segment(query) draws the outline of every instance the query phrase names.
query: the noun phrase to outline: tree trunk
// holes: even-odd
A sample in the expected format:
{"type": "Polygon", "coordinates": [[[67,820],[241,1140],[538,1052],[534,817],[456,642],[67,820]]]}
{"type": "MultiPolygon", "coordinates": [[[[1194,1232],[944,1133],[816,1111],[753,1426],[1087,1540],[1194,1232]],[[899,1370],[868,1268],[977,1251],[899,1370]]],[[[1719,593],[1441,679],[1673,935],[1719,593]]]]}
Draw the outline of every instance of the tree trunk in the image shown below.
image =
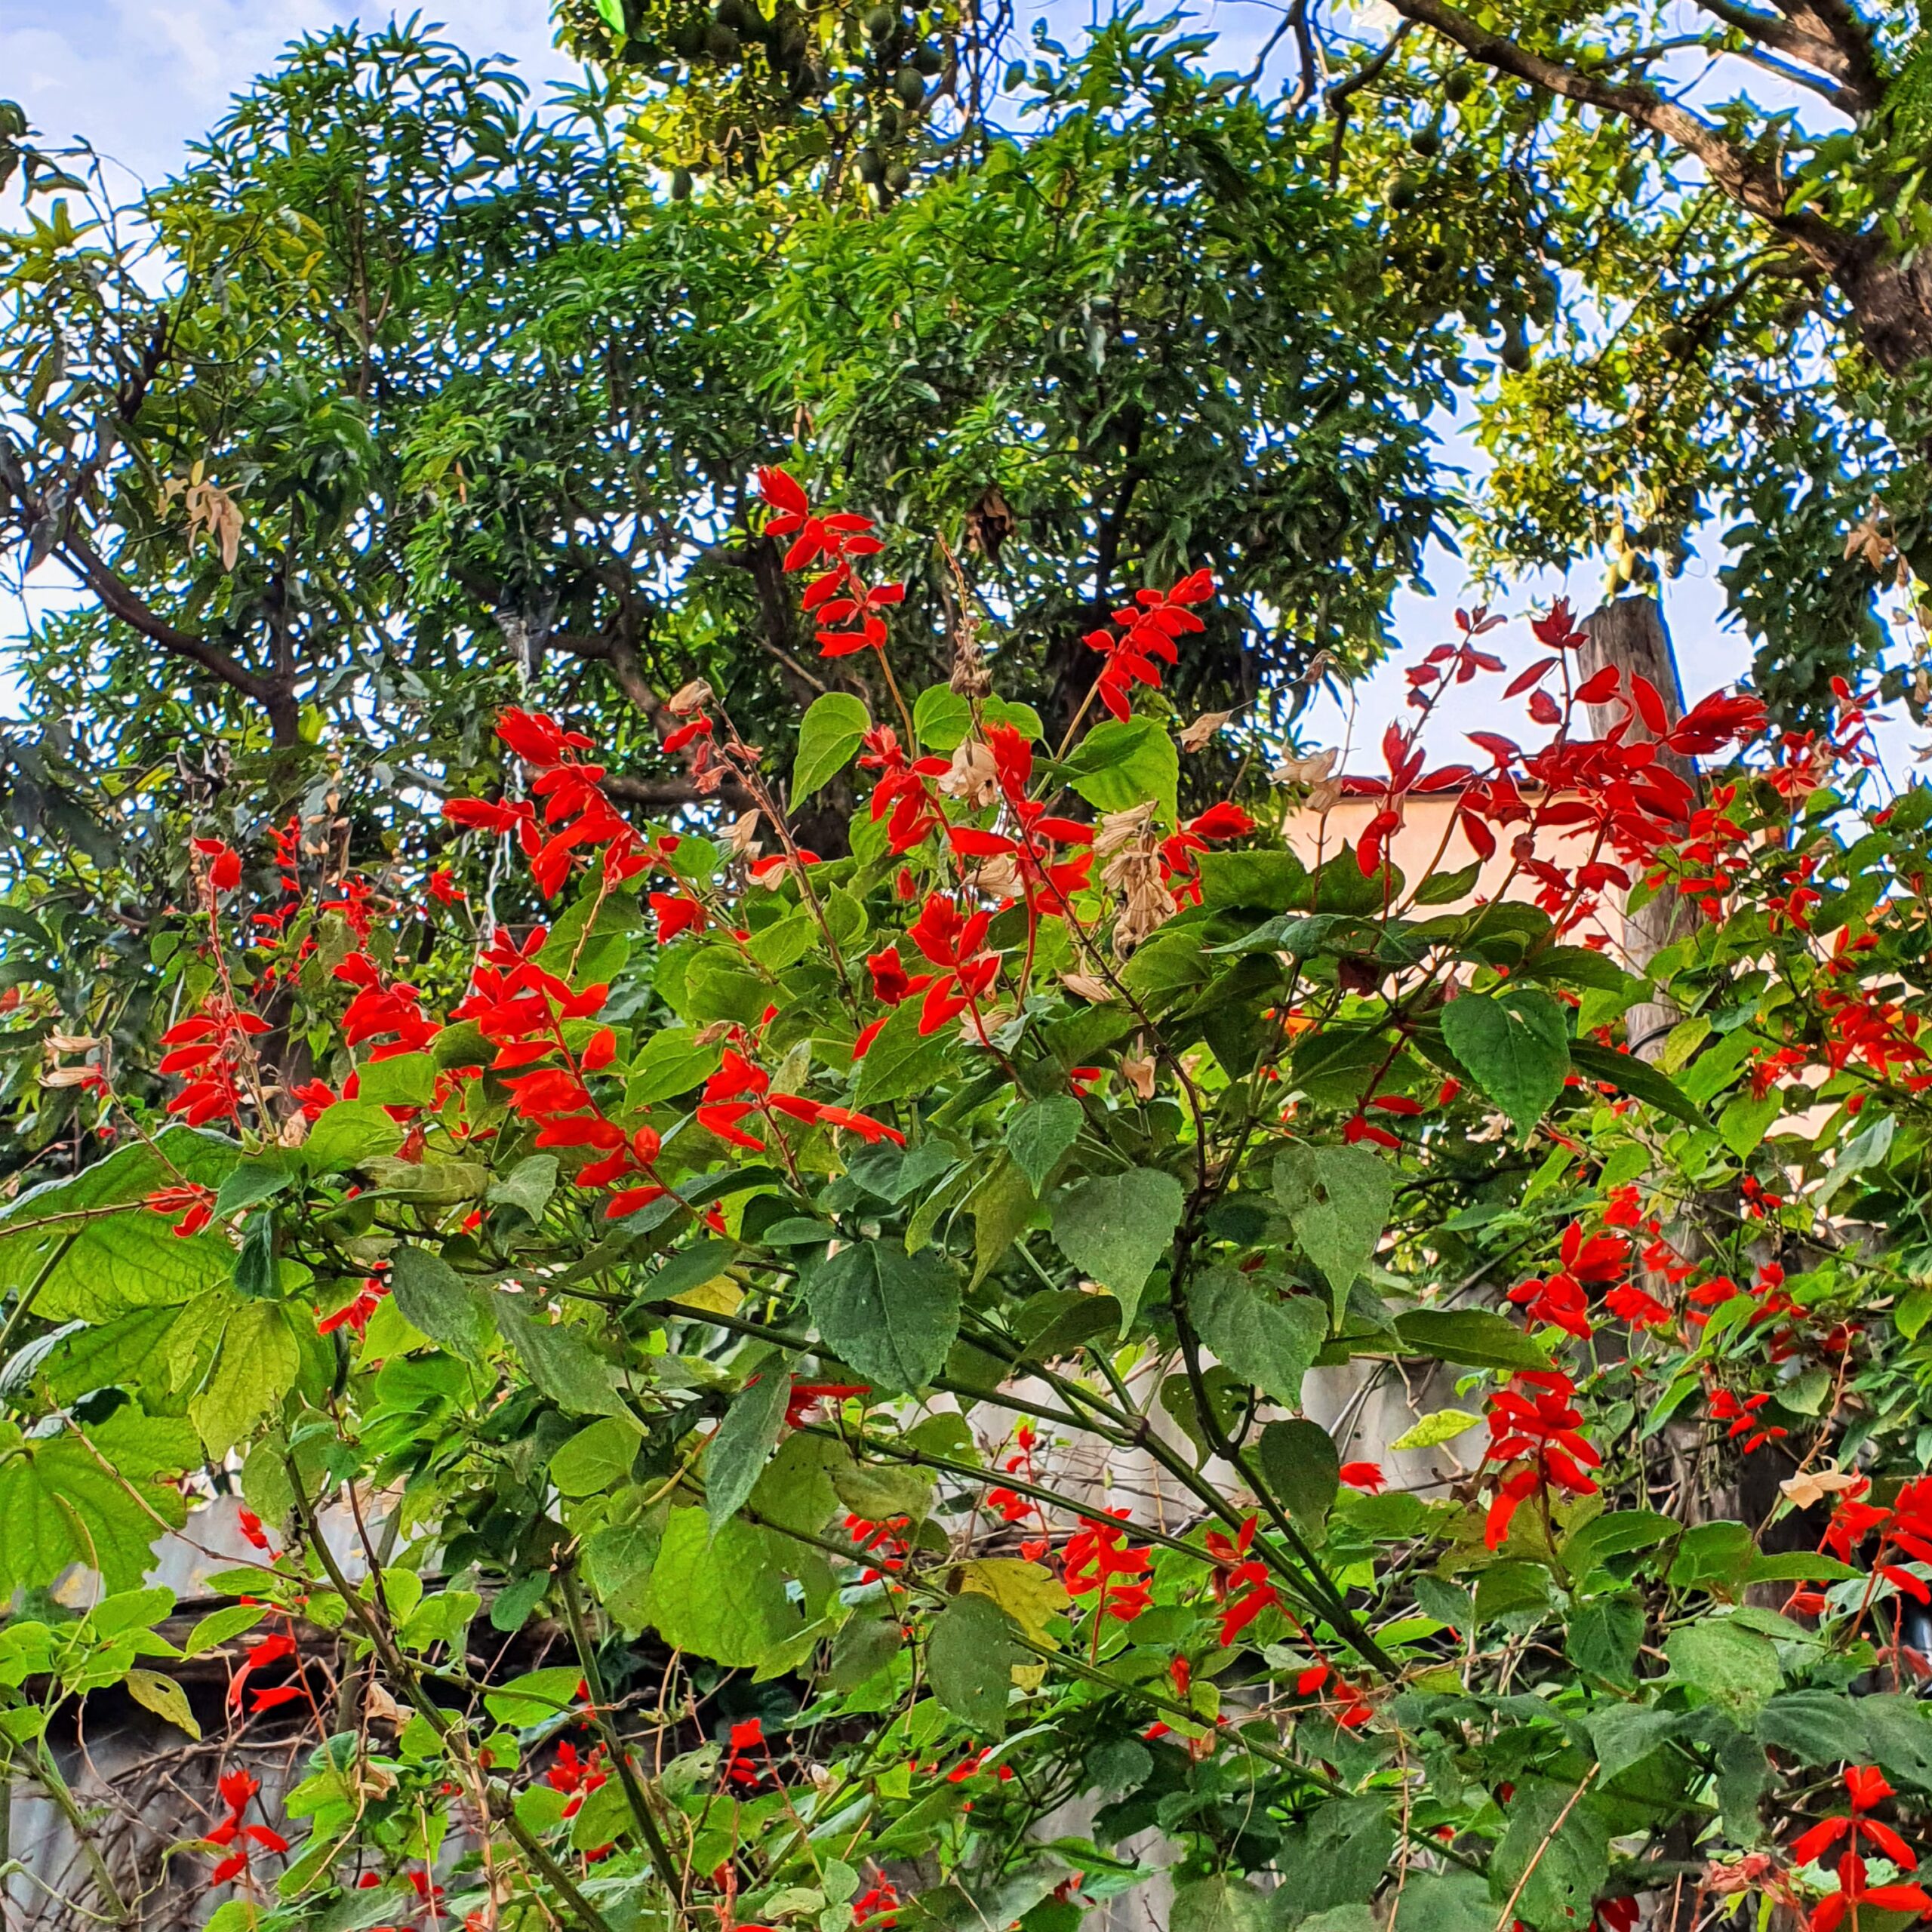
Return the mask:
{"type": "MultiPolygon", "coordinates": [[[[1614,664],[1620,672],[1646,678],[1662,695],[1667,716],[1674,724],[1684,709],[1674,656],[1659,602],[1648,597],[1633,596],[1607,602],[1583,622],[1589,638],[1580,654],[1586,674],[1614,664]]],[[[1658,952],[1694,930],[1696,912],[1668,888],[1637,909],[1624,912],[1622,946],[1629,968],[1641,974],[1658,952]]],[[[1668,1033],[1680,1017],[1674,1006],[1661,1000],[1639,1002],[1626,1015],[1626,1032],[1632,1054],[1649,1062],[1658,1058],[1668,1033]]],[[[1601,736],[1623,715],[1621,706],[1589,706],[1592,730],[1601,736]]],[[[1658,761],[1695,786],[1698,774],[1692,761],[1664,752],[1658,761]]],[[[1632,718],[1629,736],[1646,740],[1651,736],[1639,719],[1632,718]]]]}

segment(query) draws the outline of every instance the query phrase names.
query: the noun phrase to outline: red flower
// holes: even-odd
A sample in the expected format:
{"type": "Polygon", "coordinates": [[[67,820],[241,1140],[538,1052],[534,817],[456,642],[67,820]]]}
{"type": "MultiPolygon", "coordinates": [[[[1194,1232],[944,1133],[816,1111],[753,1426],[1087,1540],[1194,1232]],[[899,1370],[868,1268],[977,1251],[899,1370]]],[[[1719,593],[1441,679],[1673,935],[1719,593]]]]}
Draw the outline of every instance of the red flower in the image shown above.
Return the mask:
{"type": "Polygon", "coordinates": [[[357,1294],[332,1312],[318,1319],[316,1325],[317,1334],[326,1336],[346,1325],[358,1337],[365,1334],[368,1322],[389,1291],[387,1284],[374,1276],[365,1278],[357,1294]]]}
{"type": "Polygon", "coordinates": [[[657,922],[657,935],[660,944],[668,944],[685,931],[702,932],[708,924],[706,909],[698,900],[681,894],[669,894],[653,891],[648,894],[648,902],[657,922]]]}
{"type": "Polygon", "coordinates": [[[1152,1567],[1149,1552],[1128,1549],[1122,1520],[1128,1512],[1121,1510],[1105,1518],[1084,1518],[1082,1528],[1069,1538],[1063,1554],[1063,1583],[1070,1595],[1096,1592],[1096,1617],[1103,1614],[1124,1622],[1132,1620],[1147,1608],[1151,1598],[1148,1586],[1139,1581],[1122,1582],[1116,1579],[1143,1577],[1152,1567]]]}
{"type": "MultiPolygon", "coordinates": [[[[1279,1598],[1263,1563],[1248,1555],[1257,1528],[1257,1518],[1251,1514],[1232,1540],[1216,1530],[1207,1531],[1204,1538],[1207,1550],[1217,1566],[1212,1586],[1216,1598],[1222,1604],[1219,1634],[1221,1647],[1226,1647],[1266,1609],[1279,1605],[1279,1598]]],[[[1186,1659],[1177,1659],[1172,1668],[1177,1689],[1185,1696],[1189,1672],[1186,1659]]]]}
{"type": "Polygon", "coordinates": [[[208,876],[210,887],[217,894],[232,890],[240,883],[242,866],[238,853],[221,840],[197,838],[192,841],[194,851],[211,860],[208,876]]]}
{"type": "Polygon", "coordinates": [[[1371,1494],[1379,1493],[1386,1484],[1386,1478],[1379,1465],[1373,1461],[1353,1461],[1341,1466],[1338,1473],[1341,1483],[1371,1494]]]}
{"type": "Polygon", "coordinates": [[[216,1197],[214,1190],[199,1184],[189,1183],[158,1189],[146,1196],[144,1204],[150,1211],[165,1214],[180,1214],[172,1231],[177,1237],[189,1238],[209,1225],[216,1197]]]}
{"type": "Polygon", "coordinates": [[[1487,1420],[1492,1438],[1486,1455],[1501,1464],[1515,1464],[1502,1478],[1488,1513],[1485,1541],[1492,1550],[1504,1543],[1516,1509],[1528,1497],[1552,1486],[1571,1494],[1595,1494],[1598,1486],[1584,1471],[1599,1466],[1601,1456],[1580,1433],[1581,1412],[1574,1406],[1575,1383],[1561,1371],[1527,1371],[1515,1375],[1509,1386],[1492,1396],[1487,1420]]]}
{"type": "Polygon", "coordinates": [[[1113,717],[1123,721],[1131,715],[1132,689],[1137,684],[1158,689],[1161,682],[1160,663],[1174,666],[1178,660],[1175,638],[1204,630],[1204,624],[1189,607],[1208,601],[1215,591],[1211,573],[1201,569],[1164,592],[1146,589],[1137,593],[1134,605],[1113,611],[1111,621],[1121,634],[1105,628],[1088,633],[1084,640],[1088,648],[1103,654],[1106,660],[1096,683],[1095,691],[1113,717]]]}
{"type": "Polygon", "coordinates": [[[747,1755],[755,1746],[764,1751],[768,1763],[769,1757],[760,1719],[755,1717],[733,1724],[729,1734],[728,1752],[720,1772],[723,1780],[746,1791],[757,1788],[759,1773],[747,1755]]]}
{"type": "Polygon", "coordinates": [[[759,493],[775,512],[765,521],[770,536],[790,535],[793,540],[782,562],[787,573],[824,564],[829,566],[807,586],[802,607],[815,618],[822,657],[841,657],[868,648],[883,651],[887,629],[880,611],[903,601],[904,585],[898,581],[868,584],[853,565],[855,558],[875,555],[883,548],[870,519],[851,513],[818,513],[796,480],[780,469],[762,467],[755,474],[759,493]],[[839,631],[822,626],[854,624],[857,628],[839,631]]]}
{"type": "Polygon", "coordinates": [[[848,1397],[870,1394],[870,1385],[804,1382],[795,1379],[791,1384],[785,1419],[787,1426],[795,1428],[801,1425],[808,1413],[821,1400],[841,1401],[848,1397]]]}
{"type": "Polygon", "coordinates": [[[985,910],[964,915],[952,898],[936,893],[929,896],[908,935],[928,961],[943,970],[931,978],[921,1010],[920,1033],[928,1035],[976,1003],[998,974],[999,955],[981,951],[992,916],[985,910]]]}
{"type": "Polygon", "coordinates": [[[261,1788],[259,1780],[238,1768],[220,1775],[217,1786],[226,1812],[222,1820],[205,1835],[203,1842],[217,1848],[235,1847],[214,1867],[209,1881],[211,1887],[226,1883],[249,1871],[248,1845],[252,1843],[277,1854],[285,1854],[291,1847],[281,1833],[264,1824],[243,1823],[248,1807],[261,1788]]]}
{"type": "Polygon", "coordinates": [[[1861,1845],[1868,1845],[1894,1865],[1907,1871],[1917,1868],[1918,1855],[1893,1828],[1866,1814],[1894,1793],[1876,1767],[1847,1767],[1844,1780],[1851,1807],[1850,1814],[1829,1818],[1801,1835],[1791,1847],[1792,1862],[1798,1866],[1817,1863],[1831,1847],[1844,1841],[1847,1848],[1836,1865],[1840,1889],[1820,1902],[1808,1921],[1808,1932],[1833,1932],[1847,1913],[1863,1905],[1881,1911],[1918,1914],[1932,1911],[1932,1898],[1919,1886],[1900,1884],[1868,1888],[1861,1845]]]}
{"type": "Polygon", "coordinates": [[[171,1049],[158,1062],[157,1071],[164,1075],[190,1075],[183,1089],[168,1104],[168,1112],[182,1114],[189,1126],[200,1126],[215,1118],[238,1119],[242,1097],[237,1078],[241,1066],[251,1053],[248,1040],[270,1030],[268,1021],[218,995],[210,995],[195,1014],[163,1032],[160,1043],[171,1049]]]}
{"type": "Polygon", "coordinates": [[[1770,1400],[1770,1391],[1761,1392],[1740,1400],[1732,1391],[1721,1388],[1712,1391],[1709,1404],[1712,1420],[1730,1425],[1727,1432],[1727,1440],[1744,1437],[1743,1453],[1751,1454],[1767,1442],[1785,1437],[1789,1432],[1782,1427],[1761,1424],[1758,1414],[1770,1400]]]}

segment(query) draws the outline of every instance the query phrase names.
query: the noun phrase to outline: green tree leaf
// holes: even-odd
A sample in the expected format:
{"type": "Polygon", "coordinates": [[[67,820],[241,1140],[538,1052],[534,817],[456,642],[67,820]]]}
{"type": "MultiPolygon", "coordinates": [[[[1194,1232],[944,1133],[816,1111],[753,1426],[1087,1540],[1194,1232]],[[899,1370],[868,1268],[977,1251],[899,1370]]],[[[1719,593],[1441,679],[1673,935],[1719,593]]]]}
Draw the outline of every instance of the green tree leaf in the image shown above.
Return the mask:
{"type": "Polygon", "coordinates": [[[1289,1218],[1303,1252],[1328,1281],[1338,1318],[1350,1287],[1371,1259],[1386,1226],[1393,1202],[1394,1175],[1386,1163],[1364,1147],[1292,1147],[1277,1156],[1272,1169],[1273,1192],[1289,1218]]]}
{"type": "Polygon", "coordinates": [[[489,1309],[481,1291],[459,1275],[435,1251],[407,1243],[392,1252],[389,1283],[398,1312],[415,1328],[435,1342],[469,1361],[480,1361],[488,1346],[491,1331],[489,1309]]]}
{"type": "Polygon", "coordinates": [[[1617,1052],[1588,1040],[1571,1041],[1569,1056],[1577,1071],[1591,1080],[1601,1081],[1696,1127],[1708,1127],[1710,1123],[1703,1110],[1660,1068],[1627,1053],[1617,1052]]]}
{"type": "Polygon", "coordinates": [[[855,1102],[861,1109],[872,1108],[886,1102],[908,1098],[931,1090],[951,1067],[956,1051],[953,1029],[949,1027],[923,1036],[918,1032],[922,1001],[909,998],[894,1009],[860,1063],[855,1102]]]}
{"type": "Polygon", "coordinates": [[[1300,1408],[1303,1379],[1327,1337],[1328,1323],[1325,1312],[1315,1298],[1302,1294],[1278,1302],[1253,1281],[1229,1267],[1208,1269],[1192,1284],[1188,1297],[1189,1311],[1198,1333],[1220,1363],[1285,1407],[1300,1408]]]}
{"type": "Polygon", "coordinates": [[[801,1284],[814,1321],[826,1345],[860,1374],[882,1388],[910,1392],[924,1388],[940,1372],[958,1331],[961,1293],[957,1275],[943,1257],[928,1250],[910,1256],[897,1241],[882,1239],[854,1244],[811,1266],[801,1284]]]}
{"type": "Polygon", "coordinates": [[[1149,798],[1157,801],[1166,820],[1175,817],[1180,760],[1177,749],[1165,728],[1153,718],[1137,717],[1125,720],[1106,720],[1091,728],[1064,765],[1074,791],[1101,812],[1125,810],[1149,798]]]}
{"type": "Polygon", "coordinates": [[[1526,985],[1496,995],[1466,995],[1442,1007],[1440,1021],[1447,1047],[1525,1137],[1560,1094],[1571,1062],[1568,1029],[1562,1009],[1549,994],[1526,985]]]}
{"type": "Polygon", "coordinates": [[[565,1410],[573,1414],[620,1416],[629,1413],[615,1386],[612,1364],[595,1351],[573,1325],[539,1317],[517,1297],[500,1292],[493,1300],[495,1320],[537,1387],[565,1410]]]}
{"type": "Polygon", "coordinates": [[[1608,1835],[1601,1818],[1586,1800],[1573,1804],[1574,1789],[1540,1780],[1518,1786],[1507,1808],[1508,1826],[1490,1863],[1490,1895],[1499,1907],[1515,1896],[1515,1915],[1536,1932],[1571,1932],[1587,1923],[1607,1875],[1608,1835]]]}
{"type": "Polygon", "coordinates": [[[704,1455],[704,1479],[707,1515],[714,1530],[731,1517],[752,1494],[776,1444],[789,1398],[790,1378],[782,1359],[768,1361],[758,1379],[734,1395],[704,1455]]]}
{"type": "Polygon", "coordinates": [[[1549,1356],[1534,1337],[1500,1315],[1487,1310],[1416,1309],[1396,1317],[1395,1332],[1404,1349],[1440,1360],[1480,1367],[1547,1370],[1551,1365],[1549,1356]]]}
{"type": "Polygon", "coordinates": [[[934,1694],[944,1706],[969,1726],[983,1731],[998,1728],[1004,1721],[1012,1687],[1012,1669],[1034,1663],[1032,1654],[1018,1641],[1012,1621],[990,1595],[971,1591],[952,1598],[931,1625],[926,1642],[926,1664],[934,1694]]]}
{"type": "Polygon", "coordinates": [[[1006,1146],[1016,1165],[1026,1177],[1036,1196],[1042,1193],[1057,1164],[1076,1140],[1084,1117],[1080,1102],[1072,1096],[1058,1096],[1026,1103],[1012,1115],[1006,1126],[1006,1146]]]}
{"type": "Polygon", "coordinates": [[[125,1405],[81,1435],[71,1428],[50,1435],[25,1437],[11,1424],[0,1423],[0,1592],[51,1584],[70,1564],[83,1563],[99,1572],[111,1590],[137,1586],[150,1562],[149,1546],[163,1525],[179,1528],[186,1520],[185,1504],[168,1478],[202,1463],[203,1451],[195,1431],[186,1420],[151,1418],[125,1405]]]}
{"type": "Polygon", "coordinates": [[[1675,1675],[1701,1691],[1740,1724],[1749,1724],[1763,1706],[1783,1687],[1783,1676],[1773,1643],[1730,1618],[1708,1618],[1677,1628],[1666,1638],[1665,1652],[1675,1675]]]}
{"type": "Polygon", "coordinates": [[[671,1512],[651,1575],[648,1615],[668,1644],[732,1668],[755,1668],[803,1628],[802,1614],[790,1603],[767,1533],[737,1518],[721,1525],[714,1537],[705,1509],[681,1507],[671,1512]]]}
{"type": "Polygon", "coordinates": [[[1089,1178],[1057,1193],[1052,1203],[1051,1223],[1054,1239],[1071,1263],[1113,1294],[1121,1305],[1123,1333],[1132,1321],[1142,1291],[1157,1265],[1166,1257],[1185,1206],[1185,1191],[1173,1175],[1141,1167],[1118,1175],[1089,1178]]]}
{"type": "Polygon", "coordinates": [[[171,1218],[145,1207],[147,1195],[186,1180],[217,1189],[242,1158],[242,1149],[224,1137],[172,1126],[156,1137],[153,1146],[131,1142],[73,1177],[26,1189],[0,1213],[0,1291],[20,1292],[39,1280],[35,1311],[50,1321],[79,1318],[97,1324],[138,1309],[181,1304],[230,1278],[235,1253],[224,1235],[213,1230],[184,1238],[174,1234],[171,1218]]]}
{"type": "Polygon", "coordinates": [[[128,1693],[137,1702],[198,1743],[202,1735],[183,1687],[174,1680],[146,1669],[130,1669],[124,1681],[128,1693]]]}
{"type": "Polygon", "coordinates": [[[1240,1875],[1225,1873],[1189,1880],[1176,1887],[1170,1918],[1171,1932],[1269,1932],[1273,1922],[1267,1900],[1240,1875]]]}
{"type": "Polygon", "coordinates": [[[847,693],[831,691],[817,697],[807,709],[799,728],[790,800],[795,808],[821,788],[854,756],[872,721],[862,700],[847,693]]]}
{"type": "Polygon", "coordinates": [[[610,1415],[592,1422],[565,1441],[550,1459],[547,1474],[561,1495],[571,1498],[589,1497],[614,1491],[627,1480],[642,1438],[641,1428],[629,1416],[610,1415]]]}
{"type": "Polygon", "coordinates": [[[1266,1423],[1257,1440],[1256,1454],[1262,1475],[1276,1500],[1300,1522],[1315,1529],[1324,1521],[1339,1493],[1340,1457],[1330,1432],[1312,1420],[1300,1418],[1266,1423]]]}
{"type": "Polygon", "coordinates": [[[218,1347],[202,1384],[189,1401],[189,1415],[211,1457],[220,1458],[275,1411],[296,1380],[300,1364],[300,1349],[285,1304],[244,1299],[230,1305],[222,1324],[218,1347]]]}

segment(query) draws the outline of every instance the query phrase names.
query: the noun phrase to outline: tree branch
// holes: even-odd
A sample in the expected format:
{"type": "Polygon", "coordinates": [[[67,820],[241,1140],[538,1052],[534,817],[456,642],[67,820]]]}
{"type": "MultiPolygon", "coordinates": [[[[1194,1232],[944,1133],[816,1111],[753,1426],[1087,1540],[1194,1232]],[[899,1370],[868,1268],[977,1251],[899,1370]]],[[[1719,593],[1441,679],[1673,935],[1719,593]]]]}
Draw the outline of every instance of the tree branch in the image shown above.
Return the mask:
{"type": "Polygon", "coordinates": [[[755,801],[740,786],[728,779],[714,792],[705,792],[688,779],[648,778],[626,775],[608,775],[600,781],[602,789],[617,801],[648,809],[672,808],[715,802],[740,813],[752,808],[755,801]]]}
{"type": "Polygon", "coordinates": [[[1851,116],[1875,109],[1884,96],[1884,83],[1861,23],[1842,6],[1829,8],[1838,17],[1836,25],[1828,22],[1817,0],[1801,0],[1798,5],[1780,5],[1781,17],[1763,13],[1739,0],[1697,0],[1701,9],[1750,40],[1828,76],[1835,86],[1828,88],[1806,78],[1802,80],[1851,116]]]}
{"type": "Polygon", "coordinates": [[[158,615],[97,553],[84,536],[70,526],[59,543],[58,552],[112,616],[170,654],[195,664],[264,709],[276,745],[291,745],[300,741],[300,710],[289,682],[258,674],[208,639],[180,630],[158,615]]]}
{"type": "Polygon", "coordinates": [[[1535,52],[1485,27],[1444,0],[1391,0],[1398,14],[1435,31],[1484,64],[1549,91],[1648,128],[1698,159],[1716,187],[1835,276],[1855,272],[1866,251],[1862,238],[1837,228],[1809,211],[1788,211],[1788,189],[1780,168],[1737,147],[1701,117],[1642,84],[1604,80],[1535,52]]]}

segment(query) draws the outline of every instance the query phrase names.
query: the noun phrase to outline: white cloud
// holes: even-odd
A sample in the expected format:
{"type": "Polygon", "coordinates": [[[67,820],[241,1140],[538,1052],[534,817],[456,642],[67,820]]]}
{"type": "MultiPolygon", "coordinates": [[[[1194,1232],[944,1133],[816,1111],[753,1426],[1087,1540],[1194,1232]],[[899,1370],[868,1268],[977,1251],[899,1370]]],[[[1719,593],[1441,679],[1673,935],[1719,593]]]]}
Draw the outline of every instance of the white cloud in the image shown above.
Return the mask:
{"type": "MultiPolygon", "coordinates": [[[[356,9],[326,0],[80,0],[63,9],[33,8],[34,20],[0,0],[0,88],[22,103],[35,126],[51,141],[80,135],[144,180],[155,181],[183,164],[188,143],[220,118],[231,97],[273,64],[289,40],[356,17],[356,9]]],[[[480,0],[466,8],[451,36],[474,52],[501,52],[512,57],[540,96],[543,82],[571,71],[552,45],[546,0],[480,0]]]]}

